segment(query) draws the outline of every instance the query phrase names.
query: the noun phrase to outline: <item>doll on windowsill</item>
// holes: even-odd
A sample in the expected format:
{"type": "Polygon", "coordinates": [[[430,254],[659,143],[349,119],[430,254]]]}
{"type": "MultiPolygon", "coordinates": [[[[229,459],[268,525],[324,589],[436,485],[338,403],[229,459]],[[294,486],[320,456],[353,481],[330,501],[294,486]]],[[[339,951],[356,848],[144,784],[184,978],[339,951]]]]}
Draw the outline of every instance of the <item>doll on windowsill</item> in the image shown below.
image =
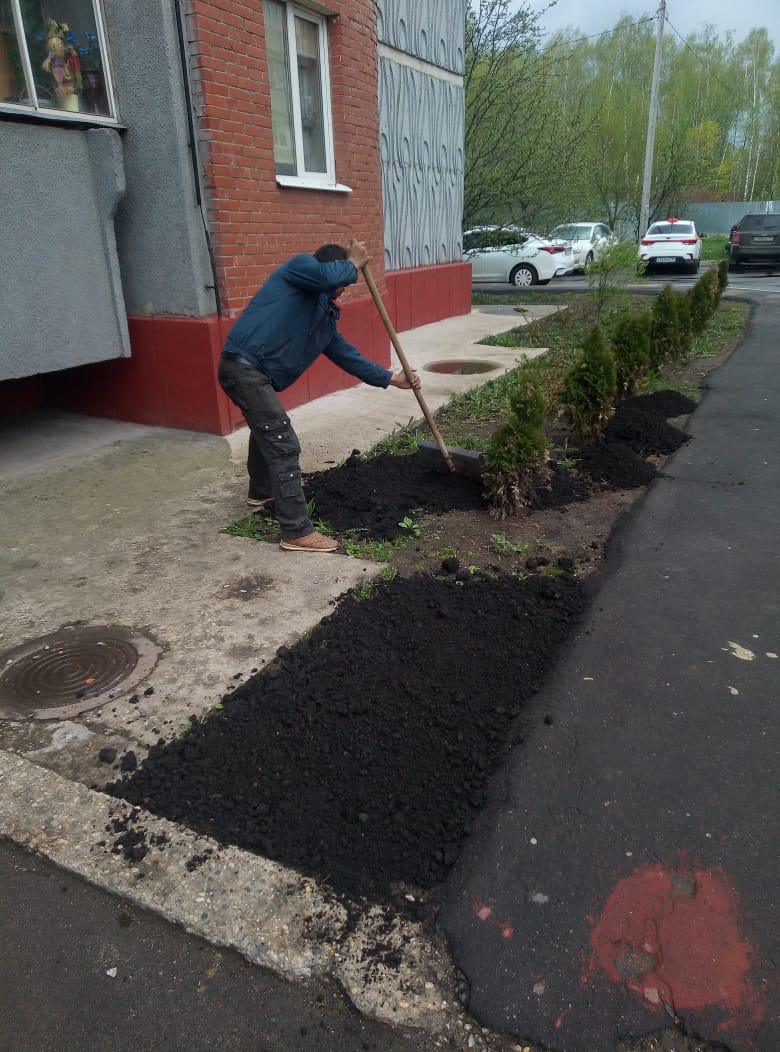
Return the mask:
{"type": "Polygon", "coordinates": [[[76,92],[82,88],[81,69],[77,51],[67,39],[69,28],[66,23],[59,24],[53,19],[49,19],[46,40],[47,55],[42,64],[42,68],[51,74],[54,81],[54,93],[61,108],[72,111],[78,111],[79,104],[76,92]]]}

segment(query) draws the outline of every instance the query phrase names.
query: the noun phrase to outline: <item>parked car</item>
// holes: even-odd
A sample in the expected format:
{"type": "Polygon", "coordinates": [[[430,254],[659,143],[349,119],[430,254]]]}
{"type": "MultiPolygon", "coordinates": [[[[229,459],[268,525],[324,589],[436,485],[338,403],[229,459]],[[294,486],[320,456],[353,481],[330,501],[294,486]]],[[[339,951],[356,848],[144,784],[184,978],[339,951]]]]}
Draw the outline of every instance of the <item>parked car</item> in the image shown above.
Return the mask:
{"type": "Polygon", "coordinates": [[[738,270],[747,265],[770,266],[780,265],[780,213],[746,214],[731,230],[729,246],[729,270],[738,270]]]}
{"type": "Polygon", "coordinates": [[[699,269],[702,252],[702,236],[697,231],[694,221],[674,218],[652,223],[640,243],[639,258],[649,268],[656,266],[676,266],[694,273],[699,269]]]}
{"type": "Polygon", "coordinates": [[[571,247],[576,270],[587,270],[591,263],[600,256],[607,247],[617,241],[616,237],[606,224],[597,222],[575,222],[558,225],[550,232],[550,238],[555,241],[559,241],[571,247]]]}
{"type": "Polygon", "coordinates": [[[537,284],[546,285],[553,277],[571,273],[574,269],[573,254],[569,247],[549,240],[517,227],[480,226],[465,232],[463,238],[463,260],[472,264],[472,282],[507,282],[517,287],[527,287],[537,284]]]}

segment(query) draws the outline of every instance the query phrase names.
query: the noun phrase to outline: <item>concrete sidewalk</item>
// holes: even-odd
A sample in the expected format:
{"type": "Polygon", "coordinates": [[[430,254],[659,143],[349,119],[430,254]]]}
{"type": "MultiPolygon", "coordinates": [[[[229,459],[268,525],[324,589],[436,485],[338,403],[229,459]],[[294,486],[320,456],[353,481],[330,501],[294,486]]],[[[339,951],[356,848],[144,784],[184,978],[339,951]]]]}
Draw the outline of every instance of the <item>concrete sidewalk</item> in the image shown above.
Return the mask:
{"type": "MultiPolygon", "coordinates": [[[[125,626],[149,643],[151,670],[128,690],[121,685],[92,707],[89,697],[62,707],[58,719],[0,718],[0,833],[89,880],[290,978],[329,974],[340,979],[359,1009],[382,1020],[443,1031],[461,1024],[456,979],[446,954],[428,944],[415,929],[371,909],[353,926],[342,905],[310,881],[278,865],[231,848],[225,849],[161,819],[134,815],[126,805],[94,790],[116,775],[117,765],[99,761],[102,748],[142,755],[158,738],[170,739],[268,661],[328,613],[335,598],[382,568],[343,556],[291,556],[274,546],[221,534],[222,527],[244,515],[246,432],[222,438],[42,412],[0,422],[0,483],[4,489],[0,525],[0,652],[6,653],[68,625],[125,626]],[[403,959],[400,988],[395,970],[370,969],[364,952],[376,927],[391,926],[403,959]],[[159,846],[134,863],[111,851],[119,825],[128,825],[159,846]]],[[[520,313],[510,307],[491,307],[400,335],[410,363],[422,370],[425,396],[431,408],[515,365],[523,352],[474,345],[480,338],[554,311],[556,307],[536,306],[520,313]],[[495,369],[474,376],[429,372],[426,364],[452,359],[488,361],[495,369]]],[[[395,427],[421,415],[411,392],[373,389],[362,385],[291,412],[304,449],[303,469],[310,472],[340,461],[355,448],[367,449],[395,427]]]]}

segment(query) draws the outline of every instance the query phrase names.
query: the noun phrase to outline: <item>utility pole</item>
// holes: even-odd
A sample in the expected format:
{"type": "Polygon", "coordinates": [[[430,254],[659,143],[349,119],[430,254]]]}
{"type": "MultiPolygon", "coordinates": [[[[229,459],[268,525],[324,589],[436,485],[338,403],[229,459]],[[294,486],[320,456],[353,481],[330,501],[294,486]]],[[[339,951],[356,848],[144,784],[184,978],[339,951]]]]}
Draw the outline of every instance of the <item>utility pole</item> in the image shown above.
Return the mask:
{"type": "Polygon", "coordinates": [[[655,132],[658,113],[658,103],[662,45],[666,8],[666,0],[661,0],[657,11],[658,21],[656,43],[646,145],[638,238],[642,238],[647,230],[652,172],[655,132]]]}

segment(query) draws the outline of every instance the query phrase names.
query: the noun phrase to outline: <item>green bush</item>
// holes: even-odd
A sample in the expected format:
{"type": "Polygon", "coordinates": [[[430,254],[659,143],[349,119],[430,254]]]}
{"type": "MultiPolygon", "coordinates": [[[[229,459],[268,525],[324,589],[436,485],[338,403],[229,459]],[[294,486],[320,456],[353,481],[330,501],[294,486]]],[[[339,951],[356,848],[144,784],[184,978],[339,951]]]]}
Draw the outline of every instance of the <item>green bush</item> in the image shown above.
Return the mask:
{"type": "Polygon", "coordinates": [[[565,416],[584,441],[595,439],[603,428],[613,409],[617,392],[617,369],[614,355],[607,345],[601,324],[596,324],[585,337],[581,354],[563,381],[560,394],[561,403],[565,416]]]}
{"type": "Polygon", "coordinates": [[[651,308],[651,338],[650,361],[652,368],[659,369],[667,359],[675,357],[679,353],[681,342],[678,327],[678,314],[675,295],[670,284],[666,283],[656,297],[651,308]]]}
{"type": "Polygon", "coordinates": [[[719,261],[717,268],[718,282],[721,294],[728,286],[729,263],[728,258],[724,258],[719,261]]]}
{"type": "Polygon", "coordinates": [[[709,290],[711,302],[711,306],[710,313],[712,314],[718,308],[721,295],[721,287],[717,268],[714,266],[709,266],[704,276],[705,283],[709,290]]]}
{"type": "Polygon", "coordinates": [[[506,421],[495,431],[488,443],[484,456],[483,481],[492,516],[499,519],[516,514],[529,503],[537,489],[548,480],[546,438],[543,430],[546,418],[545,398],[541,377],[537,367],[527,366],[519,371],[516,383],[509,394],[510,414],[506,421]]]}
{"type": "Polygon", "coordinates": [[[622,313],[617,320],[611,342],[616,366],[616,385],[618,398],[630,397],[636,390],[649,369],[650,354],[651,318],[648,311],[636,311],[622,313]]]}
{"type": "Polygon", "coordinates": [[[693,331],[691,315],[690,302],[687,294],[679,295],[675,295],[675,305],[677,313],[677,331],[679,342],[678,353],[682,356],[687,355],[690,351],[693,338],[693,331]]]}
{"type": "Polygon", "coordinates": [[[706,274],[700,278],[688,292],[692,330],[694,335],[699,335],[703,330],[712,311],[712,291],[710,282],[705,280],[706,274]]]}

